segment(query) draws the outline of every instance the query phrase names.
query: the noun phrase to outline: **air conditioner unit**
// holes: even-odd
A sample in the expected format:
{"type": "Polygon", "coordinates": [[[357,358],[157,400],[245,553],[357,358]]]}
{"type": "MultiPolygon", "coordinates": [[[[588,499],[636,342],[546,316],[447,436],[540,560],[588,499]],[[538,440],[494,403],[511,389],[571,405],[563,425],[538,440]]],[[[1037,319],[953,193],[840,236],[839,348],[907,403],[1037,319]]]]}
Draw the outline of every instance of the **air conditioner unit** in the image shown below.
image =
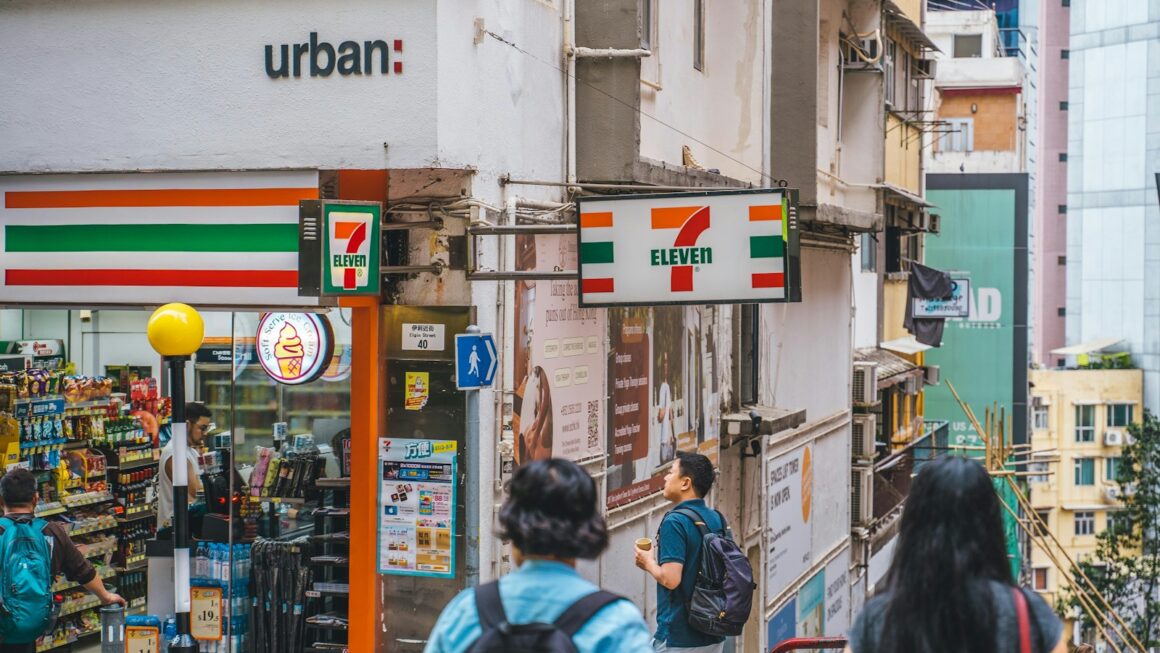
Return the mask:
{"type": "Polygon", "coordinates": [[[1124,442],[1125,438],[1124,432],[1119,430],[1107,429],[1104,434],[1104,444],[1107,446],[1122,446],[1124,442]]]}
{"type": "Polygon", "coordinates": [[[1103,496],[1105,501],[1109,503],[1118,503],[1121,497],[1121,491],[1120,487],[1113,485],[1106,485],[1103,490],[1103,496]]]}
{"type": "Polygon", "coordinates": [[[853,467],[851,474],[851,526],[856,527],[868,526],[873,520],[872,502],[873,498],[873,467],[853,467]]]}
{"type": "Polygon", "coordinates": [[[1132,435],[1130,431],[1123,431],[1123,440],[1125,444],[1132,445],[1136,444],[1136,439],[1134,435],[1132,435]]]}
{"type": "Polygon", "coordinates": [[[932,234],[939,234],[941,231],[941,216],[938,214],[930,214],[927,226],[927,231],[932,234]]]}
{"type": "Polygon", "coordinates": [[[877,402],[877,364],[869,362],[853,362],[852,399],[855,404],[871,405],[877,402]]]}
{"type": "Polygon", "coordinates": [[[852,418],[852,439],[851,454],[853,459],[870,460],[874,458],[876,451],[877,415],[873,414],[855,414],[852,418]]]}
{"type": "Polygon", "coordinates": [[[936,365],[925,366],[925,376],[924,378],[925,384],[935,386],[940,383],[940,367],[936,365]]]}

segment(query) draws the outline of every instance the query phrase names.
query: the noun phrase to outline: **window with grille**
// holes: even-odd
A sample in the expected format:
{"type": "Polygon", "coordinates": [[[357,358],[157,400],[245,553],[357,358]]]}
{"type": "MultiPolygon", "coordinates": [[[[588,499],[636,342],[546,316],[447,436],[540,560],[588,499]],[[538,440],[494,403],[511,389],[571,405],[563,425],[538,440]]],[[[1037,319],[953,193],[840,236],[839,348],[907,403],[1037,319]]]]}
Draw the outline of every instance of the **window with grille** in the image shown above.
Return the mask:
{"type": "Polygon", "coordinates": [[[1080,443],[1089,443],[1094,442],[1095,420],[1095,405],[1077,405],[1075,413],[1075,442],[1080,443]]]}
{"type": "Polygon", "coordinates": [[[1046,591],[1047,589],[1048,568],[1035,568],[1033,571],[1033,589],[1040,591],[1046,591]]]}
{"type": "Polygon", "coordinates": [[[1076,486],[1094,486],[1095,476],[1094,471],[1095,467],[1093,458],[1076,458],[1074,461],[1074,481],[1076,486]]]}
{"type": "Polygon", "coordinates": [[[1048,427],[1048,408],[1045,406],[1040,406],[1033,408],[1033,428],[1037,430],[1046,430],[1048,427]]]}
{"type": "Polygon", "coordinates": [[[1078,536],[1094,534],[1095,517],[1094,512],[1088,511],[1078,511],[1074,513],[1074,533],[1078,536]]]}
{"type": "Polygon", "coordinates": [[[1134,406],[1131,404],[1109,404],[1107,408],[1107,426],[1112,427],[1126,427],[1132,423],[1133,419],[1133,410],[1134,406]]]}

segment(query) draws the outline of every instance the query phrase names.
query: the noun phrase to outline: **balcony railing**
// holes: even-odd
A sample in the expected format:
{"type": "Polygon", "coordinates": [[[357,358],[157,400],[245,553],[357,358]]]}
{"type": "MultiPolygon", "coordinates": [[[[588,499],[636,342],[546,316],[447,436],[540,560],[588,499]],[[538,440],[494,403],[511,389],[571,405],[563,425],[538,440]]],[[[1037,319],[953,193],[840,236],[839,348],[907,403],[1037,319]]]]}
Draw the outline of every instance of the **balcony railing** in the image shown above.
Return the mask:
{"type": "Polygon", "coordinates": [[[874,519],[879,520],[895,512],[905,501],[909,493],[914,473],[926,462],[940,454],[940,437],[944,448],[949,430],[947,421],[924,421],[924,433],[906,446],[876,462],[874,466],[874,496],[873,501],[874,519]]]}

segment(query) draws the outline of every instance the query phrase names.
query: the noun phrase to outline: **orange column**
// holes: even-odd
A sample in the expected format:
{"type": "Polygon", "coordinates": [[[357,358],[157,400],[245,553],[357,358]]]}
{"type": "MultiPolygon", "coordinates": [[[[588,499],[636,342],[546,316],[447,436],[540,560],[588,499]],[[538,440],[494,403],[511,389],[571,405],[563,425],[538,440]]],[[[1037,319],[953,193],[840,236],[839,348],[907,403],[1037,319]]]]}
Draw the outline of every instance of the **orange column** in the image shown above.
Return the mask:
{"type": "Polygon", "coordinates": [[[353,297],[341,299],[341,305],[352,309],[351,439],[350,576],[348,650],[371,653],[379,650],[378,636],[383,612],[381,579],[377,572],[377,441],[382,432],[381,396],[380,388],[383,381],[380,346],[380,308],[378,297],[353,297]]]}

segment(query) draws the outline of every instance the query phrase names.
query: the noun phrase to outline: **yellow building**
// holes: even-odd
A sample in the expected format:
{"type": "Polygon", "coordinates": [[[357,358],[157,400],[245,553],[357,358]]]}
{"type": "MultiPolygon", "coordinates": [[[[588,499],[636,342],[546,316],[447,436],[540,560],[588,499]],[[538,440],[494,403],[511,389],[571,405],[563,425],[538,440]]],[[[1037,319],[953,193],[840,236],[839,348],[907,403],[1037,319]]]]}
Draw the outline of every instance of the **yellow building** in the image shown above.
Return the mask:
{"type": "MultiPolygon", "coordinates": [[[[1094,553],[1097,534],[1114,524],[1114,516],[1119,505],[1119,487],[1115,480],[1122,447],[1128,437],[1127,425],[1142,420],[1143,372],[1138,369],[1031,369],[1030,373],[1033,458],[1028,471],[1041,473],[1029,477],[1032,506],[1074,560],[1085,560],[1094,553]]],[[[1063,588],[1060,575],[1044,553],[1034,546],[1031,555],[1032,585],[1050,604],[1063,588]]]]}

